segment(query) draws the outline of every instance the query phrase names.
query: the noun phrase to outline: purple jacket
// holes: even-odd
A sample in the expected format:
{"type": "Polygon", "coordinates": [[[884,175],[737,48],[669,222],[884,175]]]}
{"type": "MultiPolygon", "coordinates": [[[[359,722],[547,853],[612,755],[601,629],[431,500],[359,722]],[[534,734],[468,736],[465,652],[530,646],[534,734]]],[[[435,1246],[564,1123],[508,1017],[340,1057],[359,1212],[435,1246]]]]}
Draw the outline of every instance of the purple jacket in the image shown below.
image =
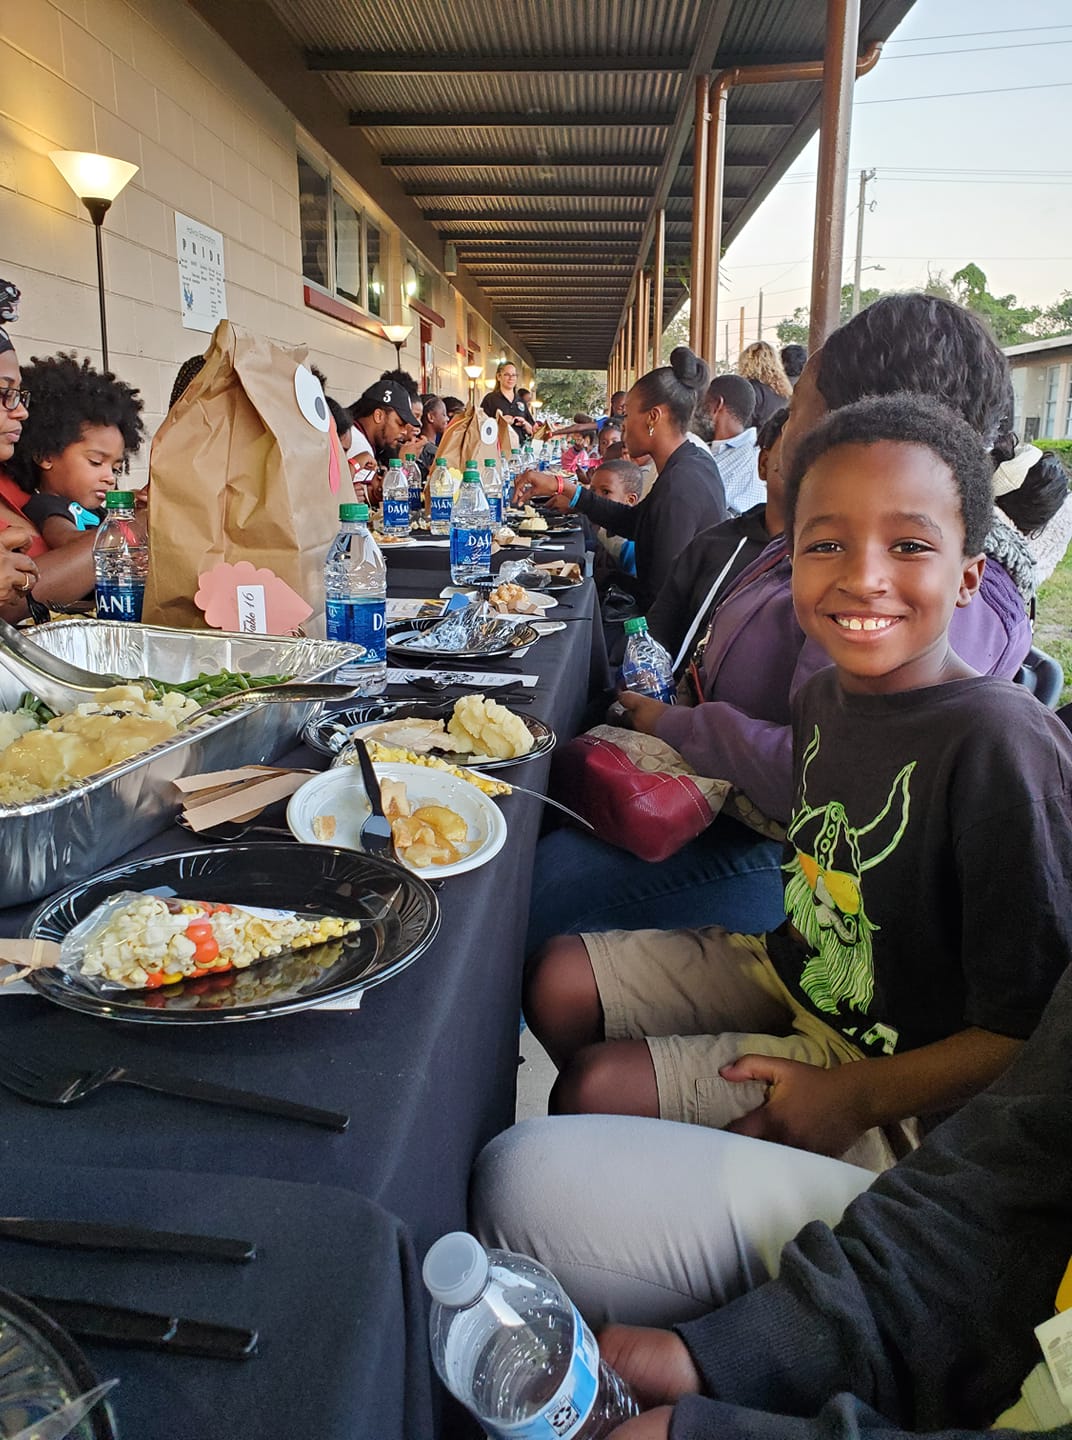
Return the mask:
{"type": "MultiPolygon", "coordinates": [[[[791,568],[782,537],[775,539],[739,577],[735,586],[719,606],[700,669],[706,703],[694,707],[677,706],[664,713],[657,728],[658,737],[674,747],[703,776],[729,780],[771,818],[784,822],[789,818],[792,801],[792,737],[789,706],[796,691],[812,674],[831,663],[823,648],[805,636],[796,621],[791,594],[791,568]]],[[[988,558],[980,590],[971,604],[954,612],[950,633],[955,652],[979,673],[1010,679],[1016,674],[1031,645],[1031,628],[1021,597],[1001,564],[988,558]]]]}

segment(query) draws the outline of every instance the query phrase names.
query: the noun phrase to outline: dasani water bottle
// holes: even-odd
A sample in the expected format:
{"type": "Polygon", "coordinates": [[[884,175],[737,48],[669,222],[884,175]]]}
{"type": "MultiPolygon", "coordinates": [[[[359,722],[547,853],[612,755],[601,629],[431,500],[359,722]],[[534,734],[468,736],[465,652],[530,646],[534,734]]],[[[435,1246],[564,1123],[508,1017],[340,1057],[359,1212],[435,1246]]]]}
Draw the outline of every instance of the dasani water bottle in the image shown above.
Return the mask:
{"type": "Polygon", "coordinates": [[[408,479],[402,468],[402,460],[393,457],[388,464],[388,470],[383,487],[382,526],[384,535],[396,539],[404,539],[410,536],[411,517],[408,479]]]}
{"type": "Polygon", "coordinates": [[[450,532],[450,558],[451,578],[453,585],[469,585],[473,580],[487,577],[490,573],[492,534],[488,504],[476,468],[467,466],[452,509],[450,532]]]}
{"type": "Polygon", "coordinates": [[[327,639],[364,646],[365,655],[339,672],[338,680],[353,683],[361,695],[380,695],[386,686],[386,571],[383,556],[367,527],[369,512],[368,505],[350,503],[339,506],[340,528],[329,549],[324,569],[327,639]]]}
{"type": "Polygon", "coordinates": [[[140,623],[148,568],[148,539],[144,520],[136,513],[133,492],[113,491],[106,496],[106,518],[94,537],[93,549],[96,613],[99,619],[140,623]]]}
{"type": "Polygon", "coordinates": [[[625,621],[624,629],[627,640],[620,676],[625,689],[671,704],[675,702],[675,690],[671,659],[665,648],[648,633],[647,620],[643,617],[633,617],[625,621]]]}
{"type": "Polygon", "coordinates": [[[624,1381],[600,1359],[597,1341],[571,1301],[548,1269],[527,1257],[485,1247],[463,1231],[442,1236],[430,1249],[424,1261],[423,1277],[434,1302],[430,1314],[430,1340],[434,1366],[449,1391],[476,1416],[492,1440],[601,1440],[639,1410],[624,1381]]]}

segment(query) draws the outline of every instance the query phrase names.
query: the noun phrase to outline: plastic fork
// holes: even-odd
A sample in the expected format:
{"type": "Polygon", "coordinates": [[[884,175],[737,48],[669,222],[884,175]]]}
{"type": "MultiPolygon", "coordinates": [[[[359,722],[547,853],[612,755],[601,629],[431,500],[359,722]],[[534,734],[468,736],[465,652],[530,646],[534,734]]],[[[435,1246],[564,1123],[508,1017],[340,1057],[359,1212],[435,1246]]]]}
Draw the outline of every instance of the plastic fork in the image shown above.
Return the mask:
{"type": "Polygon", "coordinates": [[[348,1115],[318,1109],[293,1102],[190,1078],[152,1075],[117,1066],[93,1070],[48,1071],[24,1060],[5,1055],[0,1062],[0,1085],[31,1103],[55,1107],[65,1107],[79,1102],[107,1085],[125,1084],[157,1092],[305,1122],[340,1132],[345,1131],[349,1123],[348,1115]]]}
{"type": "Polygon", "coordinates": [[[380,785],[365,741],[360,736],[353,736],[351,742],[358,756],[363,781],[370,805],[370,814],[363,823],[359,836],[359,842],[362,848],[369,853],[383,854],[394,860],[398,860],[390,823],[384,815],[380,785]]]}

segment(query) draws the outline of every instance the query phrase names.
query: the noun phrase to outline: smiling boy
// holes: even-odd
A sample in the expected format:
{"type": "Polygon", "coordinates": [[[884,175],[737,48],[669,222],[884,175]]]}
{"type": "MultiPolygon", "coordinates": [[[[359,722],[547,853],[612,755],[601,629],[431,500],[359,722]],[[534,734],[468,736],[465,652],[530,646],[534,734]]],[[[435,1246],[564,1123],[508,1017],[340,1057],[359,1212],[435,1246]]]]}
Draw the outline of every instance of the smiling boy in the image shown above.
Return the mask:
{"type": "Polygon", "coordinates": [[[1019,686],[975,674],[950,648],[948,632],[954,610],[970,603],[983,577],[982,545],[990,516],[992,467],[980,440],[965,422],[922,396],[896,395],[863,401],[834,413],[802,444],[787,479],[787,534],[792,536],[794,607],[803,631],[824,646],[835,665],[814,675],[793,701],[795,804],[789,831],[785,927],[763,938],[720,930],[619,932],[556,939],[537,955],[527,986],[525,1016],[562,1070],[551,1099],[554,1110],[650,1115],[724,1128],[884,1168],[915,1139],[914,1116],[941,1114],[978,1092],[1003,1071],[1032,1030],[1072,952],[1072,738],[1052,715],[1019,686]]]}

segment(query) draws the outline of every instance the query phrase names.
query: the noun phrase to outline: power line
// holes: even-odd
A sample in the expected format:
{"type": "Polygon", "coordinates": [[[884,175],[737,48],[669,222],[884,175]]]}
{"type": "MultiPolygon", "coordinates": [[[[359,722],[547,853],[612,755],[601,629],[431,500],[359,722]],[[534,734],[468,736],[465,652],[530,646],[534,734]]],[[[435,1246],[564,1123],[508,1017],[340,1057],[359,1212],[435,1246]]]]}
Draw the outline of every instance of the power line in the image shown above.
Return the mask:
{"type": "Polygon", "coordinates": [[[886,60],[929,58],[940,56],[949,56],[976,53],[1004,53],[1012,49],[1050,47],[1072,44],[1072,39],[1050,39],[1046,41],[1017,43],[1010,45],[954,48],[935,52],[924,52],[887,56],[886,60]]]}
{"type": "Polygon", "coordinates": [[[922,95],[898,97],[885,97],[881,99],[859,100],[854,101],[856,106],[926,100],[938,98],[958,98],[968,96],[988,95],[992,98],[999,95],[1057,88],[1067,88],[1072,85],[1072,81],[1023,86],[992,86],[987,89],[955,92],[941,92],[922,95]]]}
{"type": "Polygon", "coordinates": [[[1034,33],[1051,30],[1072,28],[1072,25],[1065,23],[1053,23],[1055,24],[1030,27],[1017,27],[1015,32],[1005,29],[964,32],[955,32],[950,34],[913,37],[894,38],[887,40],[884,44],[904,44],[927,43],[939,40],[966,38],[974,38],[991,35],[1006,35],[1012,33],[1034,33]]]}

